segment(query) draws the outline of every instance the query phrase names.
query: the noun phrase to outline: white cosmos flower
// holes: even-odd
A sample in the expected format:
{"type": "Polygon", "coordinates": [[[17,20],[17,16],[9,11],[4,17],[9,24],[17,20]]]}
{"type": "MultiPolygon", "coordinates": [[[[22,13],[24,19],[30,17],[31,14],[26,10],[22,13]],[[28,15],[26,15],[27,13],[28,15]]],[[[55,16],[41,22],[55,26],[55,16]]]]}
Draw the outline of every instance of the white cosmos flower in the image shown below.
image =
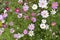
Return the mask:
{"type": "Polygon", "coordinates": [[[41,30],[42,29],[46,29],[46,25],[42,23],[40,25],[41,30]]]}
{"type": "Polygon", "coordinates": [[[37,4],[33,4],[32,9],[35,10],[38,8],[37,4]]]}
{"type": "Polygon", "coordinates": [[[34,37],[34,31],[29,31],[28,35],[32,37],[33,35],[34,37]]]}
{"type": "Polygon", "coordinates": [[[20,18],[22,17],[22,13],[20,13],[17,15],[19,19],[20,18]]]}
{"type": "Polygon", "coordinates": [[[4,28],[0,28],[0,35],[4,32],[4,28]]]}
{"type": "Polygon", "coordinates": [[[46,20],[44,19],[42,19],[42,23],[46,23],[46,20]]]}
{"type": "Polygon", "coordinates": [[[1,31],[4,32],[4,28],[0,28],[1,31]]]}
{"type": "Polygon", "coordinates": [[[4,13],[7,13],[7,10],[4,10],[4,13]]]}
{"type": "Polygon", "coordinates": [[[11,28],[10,31],[10,33],[14,33],[15,32],[14,28],[11,28]]]}
{"type": "Polygon", "coordinates": [[[43,0],[44,1],[39,1],[38,6],[39,4],[39,7],[43,8],[47,8],[47,6],[48,2],[43,0]]]}
{"type": "Polygon", "coordinates": [[[51,14],[56,14],[56,11],[52,9],[51,14]]]}
{"type": "Polygon", "coordinates": [[[47,10],[43,10],[41,13],[41,15],[43,18],[47,18],[49,15],[48,11],[47,10]]]}
{"type": "Polygon", "coordinates": [[[47,29],[45,30],[49,29],[49,25],[47,24],[41,23],[40,26],[41,29],[47,29]]]}

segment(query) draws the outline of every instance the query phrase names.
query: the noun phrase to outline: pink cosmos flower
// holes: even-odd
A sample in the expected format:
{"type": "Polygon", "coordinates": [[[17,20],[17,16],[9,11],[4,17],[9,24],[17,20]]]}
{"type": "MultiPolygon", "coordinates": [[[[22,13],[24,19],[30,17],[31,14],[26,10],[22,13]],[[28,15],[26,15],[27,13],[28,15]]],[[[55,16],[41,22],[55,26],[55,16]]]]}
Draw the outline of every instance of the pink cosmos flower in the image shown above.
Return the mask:
{"type": "Polygon", "coordinates": [[[19,38],[20,34],[14,34],[14,38],[19,39],[20,37],[19,38]]]}
{"type": "Polygon", "coordinates": [[[57,9],[58,5],[58,2],[54,2],[53,1],[52,6],[53,9],[57,9]]]}
{"type": "Polygon", "coordinates": [[[10,31],[10,33],[14,33],[15,32],[14,28],[11,28],[10,31]]]}
{"type": "Polygon", "coordinates": [[[9,15],[7,13],[3,13],[2,17],[3,15],[3,18],[5,18],[9,15]]]}
{"type": "Polygon", "coordinates": [[[56,22],[52,22],[51,24],[52,26],[56,26],[56,22]]]}
{"type": "Polygon", "coordinates": [[[14,38],[18,39],[24,36],[24,34],[17,33],[19,34],[14,34],[14,38]]]}
{"type": "Polygon", "coordinates": [[[22,32],[25,34],[28,34],[28,31],[26,29],[22,32]]]}
{"type": "Polygon", "coordinates": [[[12,21],[8,24],[11,26],[15,25],[14,24],[12,21]]]}
{"type": "Polygon", "coordinates": [[[29,23],[28,29],[30,30],[34,30],[35,26],[35,25],[31,23],[30,25],[29,23]]]}
{"type": "Polygon", "coordinates": [[[32,11],[31,16],[35,16],[35,13],[33,12],[32,11]]]}
{"type": "Polygon", "coordinates": [[[6,7],[5,10],[9,11],[11,9],[8,7],[6,7]]]}
{"type": "Polygon", "coordinates": [[[36,18],[34,17],[33,16],[31,20],[33,21],[31,22],[36,22],[36,18]]]}
{"type": "Polygon", "coordinates": [[[24,16],[25,19],[28,20],[31,18],[28,16],[24,16]]]}
{"type": "Polygon", "coordinates": [[[2,15],[0,15],[0,20],[2,21],[4,19],[2,15]]]}
{"type": "Polygon", "coordinates": [[[20,11],[19,7],[18,9],[17,7],[15,10],[16,13],[19,13],[20,11]]]}
{"type": "Polygon", "coordinates": [[[23,11],[26,12],[29,8],[29,6],[28,5],[24,5],[23,7],[23,11]]]}

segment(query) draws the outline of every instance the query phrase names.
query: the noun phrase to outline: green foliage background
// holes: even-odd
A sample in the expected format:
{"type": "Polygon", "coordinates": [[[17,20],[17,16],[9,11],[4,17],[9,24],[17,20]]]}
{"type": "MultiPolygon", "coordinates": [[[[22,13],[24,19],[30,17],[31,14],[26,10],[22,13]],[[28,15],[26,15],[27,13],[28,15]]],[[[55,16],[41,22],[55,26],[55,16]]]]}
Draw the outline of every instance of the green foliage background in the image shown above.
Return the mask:
{"type": "MultiPolygon", "coordinates": [[[[58,10],[56,14],[55,15],[51,15],[50,13],[50,15],[47,19],[47,24],[49,24],[50,25],[50,29],[52,29],[52,31],[46,30],[44,30],[40,29],[39,24],[41,23],[42,17],[40,16],[36,16],[37,20],[37,22],[33,24],[35,24],[35,26],[36,26],[34,31],[35,35],[36,36],[30,37],[27,35],[26,35],[18,40],[42,40],[40,39],[45,40],[60,40],[60,0],[50,0],[50,2],[48,6],[50,7],[46,10],[51,11],[52,7],[51,9],[51,3],[57,1],[59,4],[59,6],[57,10],[58,10]],[[51,22],[53,22],[54,20],[57,24],[57,25],[53,27],[54,26],[51,26],[51,22]],[[52,35],[53,31],[54,32],[57,34],[53,36],[52,35]],[[59,37],[56,37],[57,36],[59,37]]],[[[19,7],[21,12],[22,12],[22,6],[24,5],[20,5],[16,2],[19,0],[2,0],[0,4],[0,15],[3,11],[5,9],[3,8],[7,5],[4,5],[5,1],[7,1],[11,3],[8,5],[7,6],[11,8],[12,10],[12,12],[8,12],[8,16],[9,15],[5,20],[7,24],[11,21],[15,22],[14,23],[14,26],[13,27],[8,25],[8,28],[5,28],[5,32],[0,36],[0,40],[5,40],[3,39],[8,40],[16,40],[13,38],[13,34],[10,33],[10,28],[13,28],[17,31],[14,33],[22,33],[24,29],[27,29],[28,25],[28,24],[32,23],[31,20],[24,20],[24,18],[19,19],[15,16],[17,16],[14,11],[16,7],[19,7]],[[21,28],[17,30],[17,27],[21,28]]],[[[31,6],[35,3],[38,4],[38,0],[28,0],[29,5],[28,3],[29,7],[30,5],[30,8],[27,12],[27,13],[23,15],[29,15],[31,17],[30,13],[33,11],[37,14],[41,9],[42,8],[39,8],[35,11],[31,9],[31,6]],[[31,3],[29,3],[29,2],[33,2],[31,3]]],[[[25,3],[25,0],[24,1],[25,3]]],[[[23,13],[24,13],[24,12],[23,11],[23,13]]]]}

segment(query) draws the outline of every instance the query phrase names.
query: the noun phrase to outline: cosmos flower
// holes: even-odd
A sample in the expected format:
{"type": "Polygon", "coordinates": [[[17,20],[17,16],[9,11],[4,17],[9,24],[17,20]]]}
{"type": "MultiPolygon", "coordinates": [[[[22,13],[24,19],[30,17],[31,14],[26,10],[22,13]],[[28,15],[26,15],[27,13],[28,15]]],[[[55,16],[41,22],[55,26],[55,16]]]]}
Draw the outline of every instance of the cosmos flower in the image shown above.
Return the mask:
{"type": "Polygon", "coordinates": [[[49,15],[48,11],[47,10],[43,10],[42,12],[41,10],[41,15],[43,18],[47,18],[49,15]]]}
{"type": "Polygon", "coordinates": [[[24,4],[23,9],[24,12],[27,12],[29,8],[30,7],[26,4],[24,4]]]}
{"type": "Polygon", "coordinates": [[[40,28],[43,29],[47,28],[46,27],[46,25],[42,23],[41,25],[40,23],[40,28]]]}
{"type": "Polygon", "coordinates": [[[53,2],[52,4],[52,8],[55,9],[59,8],[58,7],[58,2],[53,2]]]}
{"type": "Polygon", "coordinates": [[[0,15],[0,21],[2,21],[4,19],[2,15],[0,15]]]}
{"type": "Polygon", "coordinates": [[[14,34],[14,38],[19,39],[20,38],[20,34],[14,34]]]}
{"type": "Polygon", "coordinates": [[[0,34],[1,36],[4,31],[4,28],[0,28],[0,34]]]}
{"type": "Polygon", "coordinates": [[[57,13],[56,12],[56,11],[52,9],[51,13],[52,15],[57,13]]]}
{"type": "Polygon", "coordinates": [[[19,34],[14,34],[14,38],[18,39],[24,36],[24,34],[17,33],[19,34]]]}
{"type": "MultiPolygon", "coordinates": [[[[39,0],[39,2],[38,5],[37,4],[35,4],[35,2],[36,0],[33,1],[33,0],[32,0],[32,2],[29,1],[28,3],[28,0],[15,0],[18,1],[19,4],[21,4],[21,5],[16,5],[17,3],[14,5],[15,2],[11,3],[12,5],[10,6],[10,4],[8,4],[8,2],[6,2],[6,4],[3,3],[3,6],[6,7],[5,9],[4,8],[1,8],[1,12],[3,12],[3,14],[0,13],[0,25],[2,28],[0,28],[0,35],[4,36],[4,35],[2,35],[2,33],[7,34],[7,32],[6,33],[3,32],[6,31],[6,30],[3,29],[7,27],[9,28],[9,26],[12,26],[11,29],[8,29],[9,31],[8,32],[13,33],[13,37],[14,37],[13,39],[10,40],[13,40],[15,38],[16,40],[29,40],[31,38],[27,37],[29,35],[30,37],[34,36],[33,38],[34,39],[35,36],[34,35],[34,32],[36,32],[36,37],[39,38],[39,39],[35,39],[35,40],[43,40],[46,37],[48,36],[49,37],[49,34],[47,33],[47,35],[44,34],[45,33],[40,30],[44,35],[42,36],[38,34],[39,30],[38,26],[40,26],[40,28],[46,31],[47,29],[49,29],[49,25],[45,23],[49,23],[49,22],[47,22],[47,20],[46,19],[50,19],[48,18],[49,17],[49,12],[52,14],[56,14],[57,11],[55,10],[56,9],[58,8],[58,2],[53,2],[51,6],[52,7],[52,11],[50,12],[49,10],[50,10],[51,8],[49,7],[49,9],[45,9],[45,8],[48,8],[48,6],[50,6],[50,4],[48,5],[48,2],[49,0],[39,0]],[[28,25],[28,29],[24,29],[25,27],[24,28],[22,26],[26,26],[27,27],[27,25],[28,25]],[[15,18],[16,18],[16,16],[19,18],[19,21],[18,21],[18,19],[16,21],[15,18]],[[25,37],[24,35],[26,35],[26,38],[19,39],[24,36],[25,37]],[[18,32],[20,31],[20,32],[22,32],[22,30],[23,30],[23,33],[20,34],[20,33],[17,33],[18,32]],[[10,6],[12,9],[10,10],[10,8],[5,6],[10,6]],[[41,24],[39,24],[40,23],[40,20],[43,22],[41,24]],[[17,13],[15,16],[14,11],[17,13]],[[44,19],[41,18],[40,16],[42,16],[44,19]],[[35,25],[37,26],[36,29],[35,29],[35,25]],[[24,3],[24,5],[23,5],[23,2],[26,2],[26,3],[24,3]],[[38,6],[40,7],[38,10],[38,6]],[[22,10],[20,11],[20,7],[22,10]],[[15,6],[15,7],[12,7],[12,6],[15,6]],[[15,8],[15,7],[18,7],[18,8],[15,8]],[[40,36],[41,36],[41,39],[40,39],[40,36]],[[30,11],[29,9],[31,9],[30,11]],[[21,11],[22,13],[20,13],[21,11]],[[7,17],[7,19],[5,19],[7,17]],[[23,17],[25,18],[23,19],[23,17]],[[25,21],[24,19],[26,19],[25,21]],[[33,22],[31,23],[31,21],[33,22]],[[19,24],[18,22],[20,22],[19,24]],[[26,23],[25,25],[24,23],[26,23]],[[14,27],[13,29],[12,27],[14,27]],[[14,29],[16,27],[16,29],[14,29]],[[22,30],[20,30],[22,28],[22,30]],[[15,30],[17,31],[15,32],[15,30]],[[29,38],[29,39],[27,39],[27,38],[29,38]],[[31,6],[31,5],[33,5],[31,6]],[[13,11],[13,10],[15,10],[13,11]],[[33,12],[31,13],[31,12],[33,12]],[[11,14],[11,13],[13,13],[11,14]],[[8,14],[10,14],[8,15],[8,14]],[[6,23],[8,23],[6,24],[6,23]],[[7,25],[7,24],[9,24],[7,25]],[[30,30],[28,31],[28,30],[30,30]],[[27,34],[29,34],[27,35],[27,34]],[[8,5],[7,4],[8,4],[8,5]],[[30,7],[30,8],[29,8],[30,7]],[[14,8],[15,8],[15,9],[14,8]],[[3,10],[2,9],[3,9],[3,10]],[[49,11],[49,12],[48,12],[49,11]],[[38,14],[37,14],[38,13],[38,14]],[[37,15],[36,14],[37,14],[37,15]],[[21,18],[22,18],[22,19],[21,18]],[[5,20],[4,19],[5,19],[5,20]],[[42,19],[42,20],[41,19],[42,19]],[[14,21],[14,22],[13,22],[14,21]],[[37,21],[37,22],[36,21],[37,21]],[[36,23],[35,23],[36,22],[36,23]],[[30,23],[30,24],[29,24],[30,23]],[[33,23],[34,23],[34,24],[33,23]],[[28,24],[29,24],[29,25],[28,24]],[[24,29],[24,30],[23,29],[24,29]],[[35,29],[35,30],[34,30],[35,29]],[[19,30],[19,31],[18,31],[19,30]],[[16,33],[16,34],[15,33],[16,33]],[[38,37],[37,36],[38,36],[38,37]],[[43,36],[44,36],[44,37],[43,36]],[[43,37],[43,38],[42,37],[43,37]]],[[[50,28],[50,30],[47,30],[51,32],[53,36],[51,38],[54,37],[55,38],[54,36],[56,36],[55,34],[55,32],[52,32],[55,31],[55,30],[52,30],[52,28],[50,28]]],[[[56,26],[57,23],[56,22],[51,22],[51,25],[50,26],[56,26]]],[[[8,40],[7,37],[6,38],[2,37],[2,40],[6,40],[6,39],[8,40]]],[[[58,30],[56,30],[56,34],[58,34],[59,32],[57,32],[57,31],[59,31],[59,29],[58,30]]],[[[60,26],[60,25],[57,25],[57,26],[60,26]]],[[[48,21],[50,21],[50,20],[48,20],[48,21]]],[[[57,35],[59,37],[59,35],[57,35]]],[[[54,19],[51,19],[54,20],[54,19]]],[[[9,35],[6,35],[9,36],[9,35]]],[[[38,0],[37,1],[38,2],[38,0]]],[[[59,14],[58,15],[59,16],[59,14]]],[[[5,1],[4,2],[5,2],[5,1]]],[[[57,18],[57,17],[56,17],[57,18]]],[[[57,19],[58,20],[58,19],[57,19]]],[[[59,24],[59,23],[58,23],[59,24]]],[[[1,39],[1,38],[0,38],[1,39]]],[[[32,39],[31,40],[32,40],[32,39]]],[[[58,39],[57,40],[58,40],[58,39]]]]}
{"type": "Polygon", "coordinates": [[[39,6],[39,7],[43,8],[47,8],[47,6],[48,2],[45,0],[41,1],[43,0],[40,0],[38,4],[39,6]]]}
{"type": "Polygon", "coordinates": [[[37,4],[33,4],[32,9],[35,10],[38,8],[37,4]]]}
{"type": "Polygon", "coordinates": [[[23,17],[22,16],[22,13],[20,13],[16,16],[19,18],[23,17]]]}
{"type": "Polygon", "coordinates": [[[9,25],[12,26],[14,25],[14,22],[10,21],[12,22],[9,22],[9,25]]]}
{"type": "Polygon", "coordinates": [[[21,4],[23,3],[23,0],[18,0],[18,3],[21,4]]]}
{"type": "Polygon", "coordinates": [[[7,13],[3,13],[2,17],[3,15],[3,18],[5,18],[9,15],[7,13]]]}
{"type": "Polygon", "coordinates": [[[33,16],[31,20],[33,21],[31,22],[36,22],[36,18],[34,17],[33,16]]]}
{"type": "Polygon", "coordinates": [[[11,28],[10,31],[10,33],[14,33],[15,32],[14,28],[11,28]]]}
{"type": "Polygon", "coordinates": [[[46,20],[44,19],[42,19],[42,23],[46,23],[46,20]]]}
{"type": "Polygon", "coordinates": [[[6,7],[5,10],[9,11],[11,9],[8,7],[6,7]]]}
{"type": "Polygon", "coordinates": [[[29,31],[28,35],[32,37],[33,35],[34,37],[34,31],[29,31]]]}
{"type": "Polygon", "coordinates": [[[41,23],[40,26],[41,29],[47,29],[45,30],[49,29],[49,25],[47,24],[41,23]]]}
{"type": "Polygon", "coordinates": [[[52,26],[56,26],[56,22],[52,22],[51,24],[52,26]]]}
{"type": "Polygon", "coordinates": [[[28,31],[26,29],[22,32],[25,34],[28,34],[28,31]]]}
{"type": "Polygon", "coordinates": [[[23,17],[25,18],[23,19],[29,20],[30,18],[28,15],[23,17]]]}
{"type": "Polygon", "coordinates": [[[7,10],[4,10],[4,13],[7,13],[7,10]]]}
{"type": "Polygon", "coordinates": [[[18,13],[20,12],[20,9],[19,8],[15,8],[15,12],[18,13]]]}
{"type": "Polygon", "coordinates": [[[35,13],[33,12],[32,11],[31,16],[35,16],[35,13]]]}
{"type": "Polygon", "coordinates": [[[29,23],[28,29],[30,30],[34,30],[35,26],[35,25],[31,23],[30,25],[29,23]]]}

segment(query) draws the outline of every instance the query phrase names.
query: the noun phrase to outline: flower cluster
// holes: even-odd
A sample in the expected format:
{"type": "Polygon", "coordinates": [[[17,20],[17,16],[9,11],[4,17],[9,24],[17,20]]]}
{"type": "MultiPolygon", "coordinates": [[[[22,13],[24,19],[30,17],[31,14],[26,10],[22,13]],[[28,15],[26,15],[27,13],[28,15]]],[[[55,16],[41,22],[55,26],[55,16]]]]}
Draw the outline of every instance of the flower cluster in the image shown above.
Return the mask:
{"type": "MultiPolygon", "coordinates": [[[[25,0],[26,2],[23,1],[23,0],[19,0],[17,1],[18,5],[20,5],[19,7],[16,7],[16,8],[15,7],[12,9],[12,8],[9,7],[8,5],[10,5],[9,2],[6,2],[5,5],[7,6],[4,8],[4,11],[0,14],[0,26],[2,27],[0,28],[0,35],[2,35],[2,33],[6,32],[4,30],[5,28],[9,28],[10,27],[10,33],[13,34],[13,36],[16,40],[20,39],[21,37],[24,37],[25,35],[31,36],[31,37],[35,35],[35,32],[33,31],[37,28],[35,28],[37,24],[35,24],[39,22],[39,24],[38,24],[39,26],[38,27],[40,27],[40,29],[42,29],[42,30],[47,30],[50,29],[50,25],[47,20],[51,15],[55,15],[57,13],[57,9],[59,5],[58,5],[58,2],[52,2],[52,4],[51,4],[51,10],[48,10],[49,7],[48,7],[48,5],[51,2],[46,0],[39,0],[39,2],[38,3],[34,3],[32,5],[29,5],[29,3],[27,2],[28,0],[25,0]],[[21,29],[23,25],[23,28],[25,28],[25,29],[23,29],[23,32],[21,33],[20,32],[16,33],[16,31],[21,29]],[[41,20],[36,17],[42,17],[41,23],[38,21],[37,20],[41,20]],[[25,28],[24,24],[26,24],[26,26],[27,28],[25,28]],[[16,25],[16,29],[15,29],[15,25],[16,25]],[[18,21],[15,23],[15,21],[18,21]],[[36,13],[35,11],[37,11],[36,13]],[[22,7],[20,8],[20,7],[22,7]],[[12,15],[14,15],[12,16],[12,15]],[[10,19],[8,20],[8,19],[10,19]],[[26,21],[28,21],[26,22],[26,21]],[[22,23],[22,22],[24,22],[22,23]],[[13,9],[14,9],[14,10],[13,9]],[[22,20],[22,21],[21,20],[22,20]],[[19,22],[19,23],[18,23],[19,22]]],[[[51,26],[56,26],[56,22],[55,21],[51,22],[51,26]]],[[[32,2],[31,2],[32,3],[32,2]]]]}

